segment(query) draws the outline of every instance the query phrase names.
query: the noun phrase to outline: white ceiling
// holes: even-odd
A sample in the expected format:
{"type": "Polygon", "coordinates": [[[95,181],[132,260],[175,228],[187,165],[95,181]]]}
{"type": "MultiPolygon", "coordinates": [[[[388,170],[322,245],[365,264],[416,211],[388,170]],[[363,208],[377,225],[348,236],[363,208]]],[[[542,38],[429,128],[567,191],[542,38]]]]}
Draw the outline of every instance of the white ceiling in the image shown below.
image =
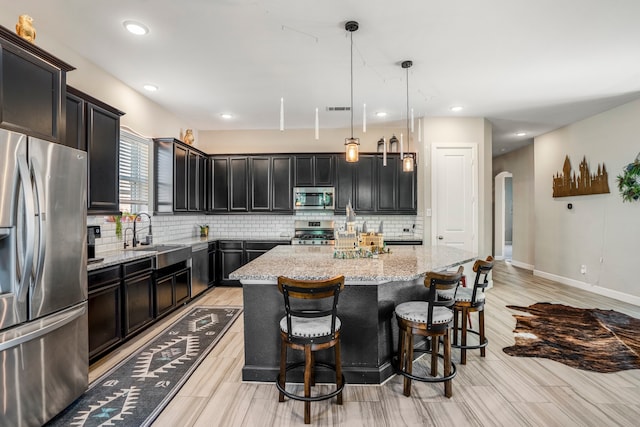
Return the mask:
{"type": "Polygon", "coordinates": [[[336,128],[349,127],[349,112],[325,112],[325,106],[350,106],[350,39],[344,25],[347,20],[358,20],[361,29],[354,33],[354,126],[361,126],[365,102],[368,124],[406,119],[406,73],[399,63],[409,58],[415,64],[409,71],[409,100],[415,116],[460,116],[487,117],[493,124],[494,156],[529,143],[532,137],[640,97],[640,1],[636,0],[335,0],[79,0],[47,1],[35,0],[0,0],[4,25],[12,28],[20,13],[32,15],[39,39],[51,38],[66,45],[200,130],[243,129],[278,129],[281,97],[285,100],[285,128],[313,128],[315,108],[320,108],[320,127],[336,128]],[[124,31],[122,21],[137,20],[150,27],[150,34],[139,38],[124,31]],[[160,90],[150,94],[141,88],[146,82],[158,85],[160,90]],[[374,116],[379,110],[389,112],[385,120],[374,116]],[[462,113],[450,112],[452,105],[464,106],[462,113]],[[235,115],[230,121],[220,118],[221,112],[235,115]],[[526,137],[514,136],[517,131],[528,132],[526,137]]]}

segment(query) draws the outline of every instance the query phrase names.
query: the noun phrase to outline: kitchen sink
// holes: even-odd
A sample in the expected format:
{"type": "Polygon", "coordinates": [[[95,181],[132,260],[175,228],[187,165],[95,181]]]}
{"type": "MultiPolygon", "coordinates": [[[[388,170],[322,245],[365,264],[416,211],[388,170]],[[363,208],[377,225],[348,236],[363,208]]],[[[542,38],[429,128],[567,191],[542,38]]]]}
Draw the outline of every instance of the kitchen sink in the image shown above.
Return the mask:
{"type": "Polygon", "coordinates": [[[156,252],[156,269],[160,269],[171,265],[185,261],[191,258],[191,247],[182,245],[158,244],[153,245],[142,245],[128,250],[135,251],[152,251],[156,252]]]}

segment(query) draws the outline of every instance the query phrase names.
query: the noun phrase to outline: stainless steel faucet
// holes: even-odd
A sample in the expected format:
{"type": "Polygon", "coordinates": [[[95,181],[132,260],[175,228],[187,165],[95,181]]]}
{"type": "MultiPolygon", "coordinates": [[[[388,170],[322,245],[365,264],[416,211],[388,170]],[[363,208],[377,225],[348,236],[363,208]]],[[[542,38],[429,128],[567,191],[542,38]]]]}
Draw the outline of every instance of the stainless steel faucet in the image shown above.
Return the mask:
{"type": "MultiPolygon", "coordinates": [[[[130,230],[133,232],[132,228],[130,227],[126,227],[124,231],[124,249],[125,249],[129,246],[127,242],[127,231],[130,230]]],[[[133,240],[132,243],[133,245],[133,240]]]]}
{"type": "MultiPolygon", "coordinates": [[[[148,232],[148,236],[152,236],[152,232],[151,215],[146,212],[141,212],[137,214],[136,214],[133,219],[133,232],[132,247],[136,247],[139,242],[137,238],[137,234],[136,227],[137,220],[141,215],[145,215],[148,217],[149,221],[148,232]]],[[[151,237],[146,240],[150,243],[151,237]]]]}

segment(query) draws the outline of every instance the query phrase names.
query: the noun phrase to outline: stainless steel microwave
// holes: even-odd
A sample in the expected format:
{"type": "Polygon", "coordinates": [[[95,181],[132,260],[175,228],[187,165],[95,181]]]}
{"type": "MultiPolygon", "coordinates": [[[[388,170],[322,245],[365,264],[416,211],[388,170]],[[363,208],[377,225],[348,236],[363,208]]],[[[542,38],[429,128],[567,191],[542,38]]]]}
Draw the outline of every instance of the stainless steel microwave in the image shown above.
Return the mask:
{"type": "Polygon", "coordinates": [[[293,193],[293,200],[294,210],[335,210],[335,189],[332,187],[295,187],[293,193]]]}

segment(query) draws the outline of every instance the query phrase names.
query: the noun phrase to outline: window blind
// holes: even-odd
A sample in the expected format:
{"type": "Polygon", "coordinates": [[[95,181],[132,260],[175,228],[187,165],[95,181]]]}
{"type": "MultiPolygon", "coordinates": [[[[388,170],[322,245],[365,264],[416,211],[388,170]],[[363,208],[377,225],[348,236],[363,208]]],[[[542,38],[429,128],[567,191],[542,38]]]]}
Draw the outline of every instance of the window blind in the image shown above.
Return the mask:
{"type": "Polygon", "coordinates": [[[143,138],[125,130],[121,129],[120,136],[119,169],[119,199],[122,210],[129,210],[130,212],[147,210],[149,205],[149,154],[151,145],[150,140],[143,138]]]}

